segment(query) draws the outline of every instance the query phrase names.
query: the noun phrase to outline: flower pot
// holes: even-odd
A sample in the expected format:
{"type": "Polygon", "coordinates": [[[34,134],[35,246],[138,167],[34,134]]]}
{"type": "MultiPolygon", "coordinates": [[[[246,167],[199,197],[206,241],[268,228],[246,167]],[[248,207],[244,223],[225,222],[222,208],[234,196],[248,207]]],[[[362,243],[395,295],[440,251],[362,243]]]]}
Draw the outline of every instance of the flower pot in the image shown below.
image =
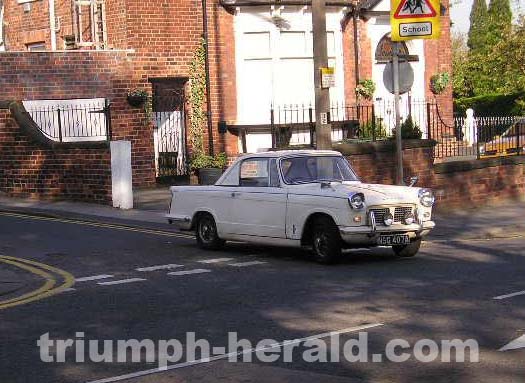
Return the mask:
{"type": "Polygon", "coordinates": [[[216,168],[202,168],[198,170],[199,185],[214,185],[217,180],[219,179],[222,174],[222,169],[216,168]]]}
{"type": "Polygon", "coordinates": [[[135,107],[139,107],[143,105],[145,101],[146,101],[144,96],[138,95],[128,95],[127,98],[127,100],[130,106],[135,107]]]}

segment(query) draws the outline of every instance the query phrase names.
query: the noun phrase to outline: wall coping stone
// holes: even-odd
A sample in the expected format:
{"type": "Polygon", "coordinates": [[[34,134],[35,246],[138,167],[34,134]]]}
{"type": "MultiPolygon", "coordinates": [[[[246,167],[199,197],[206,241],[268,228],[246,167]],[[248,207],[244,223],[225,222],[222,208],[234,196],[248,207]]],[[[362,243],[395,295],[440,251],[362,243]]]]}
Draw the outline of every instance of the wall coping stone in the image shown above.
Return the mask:
{"type": "MultiPolygon", "coordinates": [[[[344,155],[352,155],[369,154],[379,152],[394,152],[396,149],[396,144],[395,140],[381,140],[383,141],[369,142],[355,142],[357,143],[345,142],[337,143],[333,145],[333,149],[340,152],[344,155]]],[[[424,139],[408,139],[403,141],[403,149],[428,148],[432,148],[438,143],[434,140],[424,139]]]]}
{"type": "Polygon", "coordinates": [[[486,159],[461,161],[453,161],[434,164],[434,172],[438,174],[460,172],[499,166],[504,165],[518,165],[525,164],[525,155],[521,155],[519,156],[510,156],[490,158],[486,159]]]}

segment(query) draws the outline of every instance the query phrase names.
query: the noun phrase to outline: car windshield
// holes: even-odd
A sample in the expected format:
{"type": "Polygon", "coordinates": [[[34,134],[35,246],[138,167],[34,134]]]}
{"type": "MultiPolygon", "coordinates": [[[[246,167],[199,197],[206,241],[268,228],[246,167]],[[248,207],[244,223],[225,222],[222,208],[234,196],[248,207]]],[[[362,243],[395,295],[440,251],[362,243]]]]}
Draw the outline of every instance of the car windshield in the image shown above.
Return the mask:
{"type": "Polygon", "coordinates": [[[323,182],[328,182],[357,181],[358,179],[345,158],[340,156],[299,156],[282,159],[280,165],[284,181],[288,184],[297,184],[323,182]]]}

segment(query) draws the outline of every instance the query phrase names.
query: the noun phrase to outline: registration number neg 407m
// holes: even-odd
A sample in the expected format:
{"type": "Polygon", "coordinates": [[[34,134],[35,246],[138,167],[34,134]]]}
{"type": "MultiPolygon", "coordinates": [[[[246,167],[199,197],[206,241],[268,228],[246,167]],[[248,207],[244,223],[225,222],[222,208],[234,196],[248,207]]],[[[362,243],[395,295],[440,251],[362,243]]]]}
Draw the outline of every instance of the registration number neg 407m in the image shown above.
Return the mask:
{"type": "Polygon", "coordinates": [[[381,235],[378,237],[377,244],[380,245],[384,246],[401,245],[406,245],[410,243],[410,239],[408,234],[393,234],[391,235],[381,235]]]}

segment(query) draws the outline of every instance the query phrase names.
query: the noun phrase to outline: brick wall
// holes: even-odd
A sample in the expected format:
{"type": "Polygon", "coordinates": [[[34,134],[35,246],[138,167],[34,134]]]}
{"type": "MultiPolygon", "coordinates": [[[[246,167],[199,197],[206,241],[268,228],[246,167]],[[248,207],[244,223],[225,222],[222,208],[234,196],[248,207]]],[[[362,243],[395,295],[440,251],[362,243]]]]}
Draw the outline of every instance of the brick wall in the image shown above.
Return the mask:
{"type": "Polygon", "coordinates": [[[144,124],[144,114],[141,108],[131,108],[126,101],[126,94],[129,89],[139,85],[142,80],[135,75],[135,54],[127,51],[96,51],[76,52],[9,52],[0,54],[0,89],[2,89],[2,100],[24,100],[82,98],[109,98],[112,104],[112,139],[130,140],[132,144],[133,181],[135,186],[146,186],[153,185],[155,181],[152,124],[144,124]]]}
{"type": "Polygon", "coordinates": [[[66,198],[72,200],[106,203],[111,203],[111,163],[109,146],[100,144],[96,147],[76,147],[72,146],[51,149],[38,144],[22,133],[7,110],[0,110],[0,190],[14,196],[26,196],[40,198],[66,198]]]}
{"type": "MultiPolygon", "coordinates": [[[[407,140],[403,154],[405,178],[414,175],[420,176],[417,186],[433,188],[437,198],[437,207],[471,207],[492,202],[500,202],[504,199],[525,199],[525,156],[493,159],[446,163],[434,165],[432,158],[433,146],[421,147],[416,141],[412,143],[407,140]]],[[[345,154],[364,183],[376,183],[395,184],[396,165],[395,150],[394,146],[378,144],[374,147],[348,148],[338,149],[345,153],[354,152],[354,154],[345,154]]]]}
{"type": "Polygon", "coordinates": [[[30,3],[31,9],[29,12],[24,12],[22,4],[18,4],[18,0],[4,0],[4,20],[7,24],[4,28],[5,34],[6,45],[8,49],[19,50],[27,50],[27,44],[42,42],[47,43],[48,50],[50,47],[49,40],[50,42],[49,18],[48,5],[47,1],[38,1],[30,3]]]}

